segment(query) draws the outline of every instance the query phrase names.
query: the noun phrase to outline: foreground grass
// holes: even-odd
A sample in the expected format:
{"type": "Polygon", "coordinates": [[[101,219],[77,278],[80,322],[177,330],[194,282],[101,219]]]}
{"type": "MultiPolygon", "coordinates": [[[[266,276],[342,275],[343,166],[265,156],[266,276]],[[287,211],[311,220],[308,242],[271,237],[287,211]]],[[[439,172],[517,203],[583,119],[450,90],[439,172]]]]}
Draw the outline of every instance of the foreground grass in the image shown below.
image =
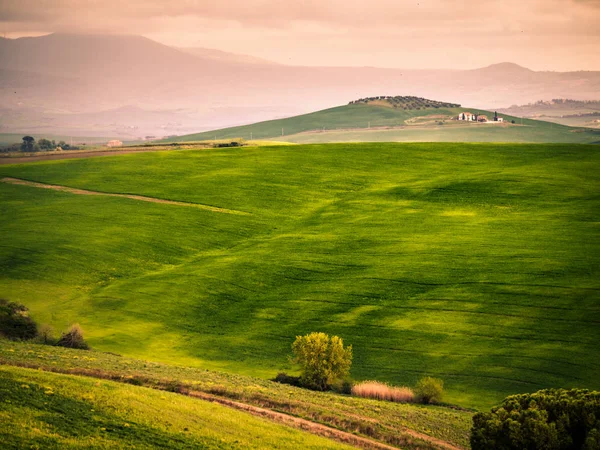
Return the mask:
{"type": "Polygon", "coordinates": [[[443,407],[399,404],[310,391],[259,379],[187,367],[180,367],[131,359],[94,351],[81,351],[40,345],[16,343],[0,339],[0,364],[17,365],[67,373],[76,373],[172,390],[193,390],[287,413],[303,418],[407,448],[412,441],[415,447],[427,448],[426,444],[410,437],[402,429],[407,428],[434,437],[461,447],[467,448],[472,412],[443,407]]]}
{"type": "Polygon", "coordinates": [[[600,154],[598,146],[475,144],[346,144],[165,152],[0,167],[0,175],[105,192],[128,193],[249,212],[246,217],[111,197],[85,196],[1,183],[0,296],[29,305],[35,319],[61,330],[79,321],[93,347],[141,358],[271,378],[280,370],[294,371],[286,359],[295,336],[318,330],[340,336],[354,348],[353,377],[411,386],[427,374],[445,380],[448,402],[479,408],[488,408],[509,394],[551,387],[600,388],[600,296],[600,248],[599,229],[600,154]]]}
{"type": "Polygon", "coordinates": [[[215,404],[166,392],[161,392],[142,387],[129,386],[108,381],[48,373],[27,369],[0,366],[0,441],[3,449],[35,448],[50,449],[79,448],[175,448],[180,449],[279,448],[348,449],[353,448],[215,404]]]}

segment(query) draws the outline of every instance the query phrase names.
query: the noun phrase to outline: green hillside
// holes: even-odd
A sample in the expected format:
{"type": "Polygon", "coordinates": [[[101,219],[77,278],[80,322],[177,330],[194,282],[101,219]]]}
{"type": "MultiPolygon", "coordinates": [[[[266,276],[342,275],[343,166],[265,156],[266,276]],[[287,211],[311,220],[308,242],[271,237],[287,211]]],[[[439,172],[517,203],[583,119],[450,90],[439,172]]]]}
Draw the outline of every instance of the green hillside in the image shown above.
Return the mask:
{"type": "MultiPolygon", "coordinates": [[[[431,437],[464,448],[469,447],[469,434],[472,423],[472,412],[442,406],[405,404],[379,401],[326,392],[317,392],[260,379],[195,368],[175,366],[140,360],[136,360],[96,351],[83,351],[43,345],[12,342],[0,339],[0,364],[82,375],[103,380],[110,379],[160,390],[178,390],[183,393],[198,393],[210,395],[211,399],[234,400],[243,404],[277,411],[344,431],[404,448],[426,450],[431,448],[424,440],[414,436],[431,437]]],[[[135,403],[135,399],[123,398],[122,402],[129,408],[135,403]]],[[[186,405],[170,394],[161,395],[186,405]]],[[[143,396],[149,390],[131,389],[143,396]]],[[[249,424],[245,432],[251,433],[252,421],[244,421],[249,424]]],[[[95,395],[95,383],[88,394],[95,395]]],[[[0,375],[0,393],[3,384],[0,375]]],[[[0,416],[3,405],[0,400],[0,416]]]]}
{"type": "Polygon", "coordinates": [[[349,449],[354,448],[281,425],[230,408],[168,392],[161,392],[146,388],[72,376],[39,372],[35,370],[0,366],[0,440],[2,448],[84,449],[95,448],[108,449],[131,448],[214,449],[237,448],[261,449],[268,448],[295,449],[301,448],[322,449],[349,449]]]}
{"type": "Polygon", "coordinates": [[[467,406],[488,407],[508,394],[555,386],[599,388],[600,258],[599,220],[600,154],[598,145],[441,144],[339,144],[159,152],[0,167],[0,175],[110,193],[129,193],[243,212],[247,215],[98,195],[82,195],[0,182],[0,215],[3,219],[0,252],[0,296],[28,305],[37,321],[51,324],[58,330],[79,321],[94,348],[142,358],[267,377],[280,370],[293,371],[287,359],[294,336],[315,330],[338,335],[354,347],[353,377],[412,385],[425,374],[444,378],[448,392],[447,401],[467,406]]]}
{"type": "MultiPolygon", "coordinates": [[[[502,124],[468,123],[452,119],[465,111],[486,115],[490,119],[494,116],[494,112],[448,104],[422,99],[417,104],[407,100],[397,101],[376,98],[358,100],[349,104],[304,115],[176,137],[161,142],[188,142],[219,139],[273,139],[301,143],[406,141],[437,142],[558,142],[589,143],[600,141],[600,131],[577,129],[553,123],[515,117],[504,114],[499,114],[506,122],[502,124]]],[[[414,99],[412,96],[399,99],[414,99]]]]}

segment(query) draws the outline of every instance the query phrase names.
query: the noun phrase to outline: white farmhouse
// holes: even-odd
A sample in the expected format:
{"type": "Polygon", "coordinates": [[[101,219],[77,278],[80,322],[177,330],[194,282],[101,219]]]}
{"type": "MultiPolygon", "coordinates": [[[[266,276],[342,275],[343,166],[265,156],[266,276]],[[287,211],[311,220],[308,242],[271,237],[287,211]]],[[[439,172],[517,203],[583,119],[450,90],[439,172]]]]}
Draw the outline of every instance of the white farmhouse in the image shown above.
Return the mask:
{"type": "Polygon", "coordinates": [[[468,112],[462,112],[464,113],[460,113],[458,117],[458,120],[467,121],[475,121],[477,120],[477,116],[475,114],[468,112]]]}

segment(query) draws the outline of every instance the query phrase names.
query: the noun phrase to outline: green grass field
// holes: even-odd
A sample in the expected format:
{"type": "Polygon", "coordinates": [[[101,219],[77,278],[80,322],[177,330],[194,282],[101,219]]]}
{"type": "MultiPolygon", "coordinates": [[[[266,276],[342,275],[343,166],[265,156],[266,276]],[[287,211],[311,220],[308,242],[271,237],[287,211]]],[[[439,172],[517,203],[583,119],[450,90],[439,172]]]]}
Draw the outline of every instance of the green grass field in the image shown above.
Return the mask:
{"type": "Polygon", "coordinates": [[[466,107],[456,108],[431,108],[406,110],[371,104],[358,103],[336,107],[299,116],[262,122],[254,124],[176,137],[164,142],[174,142],[199,141],[210,139],[270,139],[300,143],[355,142],[504,142],[590,143],[600,141],[600,131],[573,128],[555,123],[520,118],[504,114],[498,114],[505,119],[505,124],[466,123],[447,119],[466,111],[478,114],[485,114],[491,119],[495,113],[488,111],[466,107]],[[375,129],[378,127],[405,127],[393,129],[375,129]],[[516,121],[515,125],[510,124],[511,119],[516,121]],[[438,125],[438,121],[443,121],[444,125],[438,125]],[[428,116],[435,117],[427,120],[428,116]]]}
{"type": "Polygon", "coordinates": [[[222,214],[189,207],[149,203],[121,198],[86,196],[0,183],[0,216],[2,220],[0,296],[27,304],[38,321],[62,329],[72,322],[81,323],[93,347],[142,358],[272,378],[280,370],[293,370],[287,359],[294,336],[314,330],[337,334],[354,347],[353,377],[413,385],[424,374],[445,379],[449,402],[486,409],[509,394],[554,386],[599,388],[600,258],[599,222],[600,154],[596,145],[438,144],[348,144],[160,152],[0,167],[0,175],[105,192],[131,193],[243,211],[249,215],[222,214]]]}
{"type": "Polygon", "coordinates": [[[135,448],[145,449],[158,448],[194,449],[269,448],[296,449],[301,448],[324,449],[349,449],[354,447],[344,445],[215,404],[182,396],[177,394],[82,377],[45,373],[34,370],[0,366],[0,441],[3,449],[39,448],[45,449],[100,448],[104,449],[135,448]]]}
{"type": "Polygon", "coordinates": [[[466,125],[458,123],[439,125],[407,127],[400,129],[341,130],[300,133],[284,137],[290,142],[304,144],[328,142],[329,143],[356,142],[484,142],[545,143],[591,143],[600,142],[600,131],[585,129],[568,128],[557,124],[549,127],[545,121],[544,126],[534,125],[506,125],[472,123],[466,125]]]}

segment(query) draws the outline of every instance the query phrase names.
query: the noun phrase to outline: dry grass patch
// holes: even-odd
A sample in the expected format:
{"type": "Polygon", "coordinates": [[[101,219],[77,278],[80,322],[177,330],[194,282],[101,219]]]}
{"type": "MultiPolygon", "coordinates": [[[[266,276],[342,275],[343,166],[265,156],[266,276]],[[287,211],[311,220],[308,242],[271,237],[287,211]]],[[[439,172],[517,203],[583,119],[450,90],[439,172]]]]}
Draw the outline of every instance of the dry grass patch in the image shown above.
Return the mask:
{"type": "Polygon", "coordinates": [[[365,381],[352,387],[352,394],[355,396],[402,403],[411,403],[415,402],[415,396],[411,388],[407,387],[396,387],[383,383],[375,381],[365,381]]]}

